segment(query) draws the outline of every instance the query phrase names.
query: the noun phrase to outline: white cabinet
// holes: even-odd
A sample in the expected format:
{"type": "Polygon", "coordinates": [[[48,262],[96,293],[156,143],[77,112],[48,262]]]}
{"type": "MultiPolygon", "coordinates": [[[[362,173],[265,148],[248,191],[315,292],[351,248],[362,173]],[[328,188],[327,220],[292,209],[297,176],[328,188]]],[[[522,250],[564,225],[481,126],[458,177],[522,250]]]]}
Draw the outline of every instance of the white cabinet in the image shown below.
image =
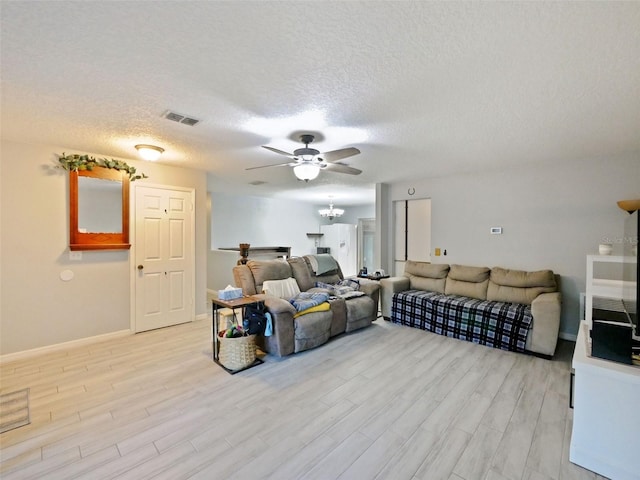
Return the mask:
{"type": "Polygon", "coordinates": [[[640,480],[640,444],[637,439],[640,429],[640,367],[608,361],[590,356],[591,350],[590,336],[591,312],[594,296],[617,299],[622,298],[624,289],[634,287],[616,279],[597,277],[598,264],[611,264],[610,272],[615,272],[615,265],[623,263],[624,257],[589,255],[587,259],[586,318],[580,325],[572,363],[575,374],[573,425],[569,458],[571,462],[610,478],[624,480],[640,480]]]}

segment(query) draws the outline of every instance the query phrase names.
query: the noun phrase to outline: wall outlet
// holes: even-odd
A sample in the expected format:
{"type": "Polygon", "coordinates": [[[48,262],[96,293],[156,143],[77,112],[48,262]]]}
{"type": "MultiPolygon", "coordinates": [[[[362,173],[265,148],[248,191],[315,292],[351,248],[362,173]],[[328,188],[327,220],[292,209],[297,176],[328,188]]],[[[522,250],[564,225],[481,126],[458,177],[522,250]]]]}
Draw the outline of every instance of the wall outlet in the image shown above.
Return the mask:
{"type": "Polygon", "coordinates": [[[69,254],[69,260],[74,261],[78,261],[82,260],[82,251],[70,251],[69,254]]]}

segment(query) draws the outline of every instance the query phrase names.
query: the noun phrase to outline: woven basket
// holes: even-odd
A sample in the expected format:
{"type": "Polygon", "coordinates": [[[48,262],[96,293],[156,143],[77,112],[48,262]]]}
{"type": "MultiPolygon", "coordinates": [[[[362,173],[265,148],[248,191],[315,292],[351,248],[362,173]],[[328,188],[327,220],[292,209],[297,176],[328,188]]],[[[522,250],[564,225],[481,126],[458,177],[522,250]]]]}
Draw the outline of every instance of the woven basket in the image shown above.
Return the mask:
{"type": "Polygon", "coordinates": [[[256,356],[256,348],[255,339],[256,335],[250,335],[236,338],[219,337],[220,344],[219,357],[219,362],[226,368],[230,370],[239,370],[247,367],[254,363],[256,356]]]}

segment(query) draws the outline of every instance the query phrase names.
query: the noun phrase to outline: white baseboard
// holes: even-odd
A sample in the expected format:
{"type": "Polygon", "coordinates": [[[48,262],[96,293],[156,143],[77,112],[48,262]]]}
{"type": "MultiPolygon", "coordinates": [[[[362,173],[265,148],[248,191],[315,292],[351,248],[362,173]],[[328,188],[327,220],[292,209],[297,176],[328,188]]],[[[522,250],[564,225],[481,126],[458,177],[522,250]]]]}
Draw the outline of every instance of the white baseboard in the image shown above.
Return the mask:
{"type": "Polygon", "coordinates": [[[75,347],[87,345],[125,336],[134,334],[134,332],[128,329],[109,333],[70,341],[57,344],[40,347],[33,349],[2,355],[0,355],[0,365],[14,361],[27,359],[38,355],[60,351],[75,347]]]}

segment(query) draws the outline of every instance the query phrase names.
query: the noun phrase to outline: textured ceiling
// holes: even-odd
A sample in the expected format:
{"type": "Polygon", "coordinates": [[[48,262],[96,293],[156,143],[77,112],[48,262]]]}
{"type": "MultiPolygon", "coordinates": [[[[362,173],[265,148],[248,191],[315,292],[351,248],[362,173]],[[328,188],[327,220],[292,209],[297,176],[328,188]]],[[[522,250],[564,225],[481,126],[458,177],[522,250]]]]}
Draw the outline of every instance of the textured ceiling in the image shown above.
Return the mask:
{"type": "Polygon", "coordinates": [[[161,162],[211,171],[220,190],[260,195],[268,194],[322,203],[332,194],[336,204],[353,204],[372,199],[374,183],[507,167],[523,163],[550,163],[640,153],[640,2],[361,2],[232,1],[1,2],[2,137],[9,140],[59,145],[68,152],[86,152],[123,158],[135,158],[134,144],[149,143],[165,147],[161,162]],[[322,151],[355,145],[362,153],[343,162],[364,171],[358,176],[322,172],[317,180],[306,184],[296,181],[288,166],[246,171],[247,167],[279,163],[286,159],[262,148],[262,144],[292,152],[299,132],[318,132],[325,140],[312,145],[322,151]],[[195,128],[178,124],[161,117],[167,109],[202,120],[195,128]],[[268,183],[256,186],[248,184],[258,179],[268,183]]]}

